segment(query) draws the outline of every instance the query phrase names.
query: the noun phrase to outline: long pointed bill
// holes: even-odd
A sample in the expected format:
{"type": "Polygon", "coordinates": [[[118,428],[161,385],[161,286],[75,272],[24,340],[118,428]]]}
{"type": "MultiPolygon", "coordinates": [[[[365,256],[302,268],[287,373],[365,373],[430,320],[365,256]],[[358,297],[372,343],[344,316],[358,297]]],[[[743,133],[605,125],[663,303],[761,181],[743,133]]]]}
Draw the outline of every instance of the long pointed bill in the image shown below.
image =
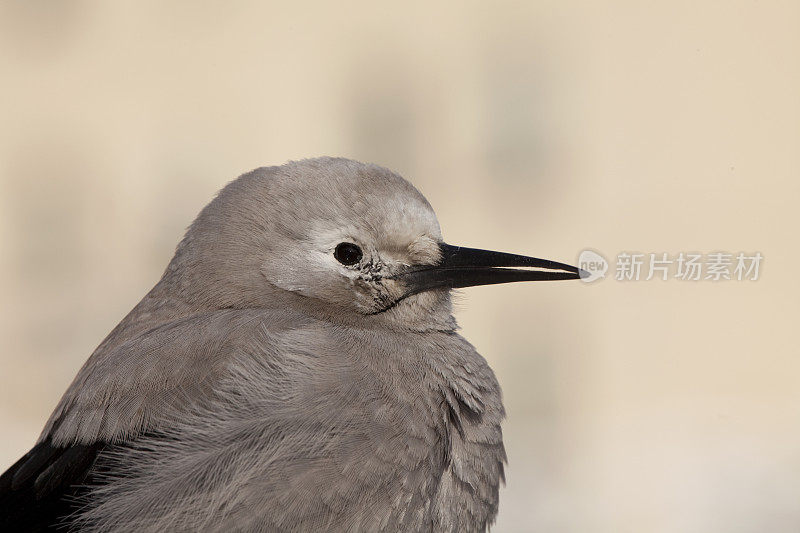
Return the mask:
{"type": "Polygon", "coordinates": [[[524,281],[560,280],[579,279],[582,273],[579,268],[558,262],[513,254],[440,244],[442,256],[438,264],[411,270],[396,276],[406,284],[406,296],[438,288],[460,288],[472,286],[524,281]]]}

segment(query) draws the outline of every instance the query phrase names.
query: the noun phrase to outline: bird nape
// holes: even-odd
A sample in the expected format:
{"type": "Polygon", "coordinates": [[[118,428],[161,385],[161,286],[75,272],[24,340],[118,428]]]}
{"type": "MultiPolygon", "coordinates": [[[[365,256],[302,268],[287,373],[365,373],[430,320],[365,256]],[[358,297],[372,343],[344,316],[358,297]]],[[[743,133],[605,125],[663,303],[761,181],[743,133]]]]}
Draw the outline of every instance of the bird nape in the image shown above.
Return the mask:
{"type": "Polygon", "coordinates": [[[450,289],[516,281],[577,279],[581,271],[563,263],[444,244],[432,206],[409,182],[385,168],[340,158],[319,158],[257,169],[229,183],[192,223],[160,280],[96,348],[60,401],[33,449],[0,476],[0,531],[31,531],[59,528],[86,531],[485,531],[495,518],[506,458],[500,429],[504,413],[498,382],[482,356],[455,330],[450,289]]]}

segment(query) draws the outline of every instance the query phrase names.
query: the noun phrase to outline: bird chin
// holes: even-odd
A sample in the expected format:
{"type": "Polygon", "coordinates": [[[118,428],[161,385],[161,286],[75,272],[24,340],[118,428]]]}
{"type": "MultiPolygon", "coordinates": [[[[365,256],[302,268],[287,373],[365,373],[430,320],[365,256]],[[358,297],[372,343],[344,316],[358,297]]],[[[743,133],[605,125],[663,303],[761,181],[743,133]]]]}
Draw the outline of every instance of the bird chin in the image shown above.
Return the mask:
{"type": "Polygon", "coordinates": [[[415,294],[399,298],[371,312],[371,315],[382,317],[405,328],[420,331],[436,330],[441,331],[454,331],[457,326],[452,315],[452,310],[450,290],[439,289],[415,294]]]}

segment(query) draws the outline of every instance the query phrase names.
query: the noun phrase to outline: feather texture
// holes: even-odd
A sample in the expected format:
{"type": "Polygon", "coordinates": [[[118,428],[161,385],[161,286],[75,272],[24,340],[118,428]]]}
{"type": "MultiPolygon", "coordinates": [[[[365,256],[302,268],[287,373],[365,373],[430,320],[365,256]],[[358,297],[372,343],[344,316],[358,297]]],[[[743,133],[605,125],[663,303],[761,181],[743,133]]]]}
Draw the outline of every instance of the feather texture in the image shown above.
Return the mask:
{"type": "Polygon", "coordinates": [[[341,159],[324,158],[257,170],[229,184],[192,224],[161,280],[97,348],[60,401],[35,447],[0,478],[0,512],[18,523],[39,527],[62,526],[83,531],[484,531],[496,516],[505,460],[500,424],[504,415],[498,383],[484,359],[456,331],[448,290],[415,294],[387,311],[373,314],[401,290],[390,274],[411,264],[436,262],[441,237],[435,215],[425,199],[405,180],[385,169],[341,159]],[[338,264],[331,251],[340,241],[357,242],[365,258],[353,268],[338,264]]]}

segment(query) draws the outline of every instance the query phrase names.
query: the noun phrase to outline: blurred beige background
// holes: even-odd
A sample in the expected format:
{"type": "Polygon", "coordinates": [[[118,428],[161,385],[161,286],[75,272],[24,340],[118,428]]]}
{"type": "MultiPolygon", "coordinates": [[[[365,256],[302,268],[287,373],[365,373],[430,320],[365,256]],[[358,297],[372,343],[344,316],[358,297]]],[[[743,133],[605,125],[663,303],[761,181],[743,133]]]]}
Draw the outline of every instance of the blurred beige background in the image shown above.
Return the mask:
{"type": "Polygon", "coordinates": [[[612,258],[619,252],[760,251],[765,257],[759,282],[664,281],[519,284],[463,290],[458,316],[464,333],[490,361],[503,385],[508,415],[505,431],[510,465],[495,532],[771,532],[800,530],[800,364],[795,338],[798,310],[800,131],[800,6],[795,2],[664,2],[659,6],[635,2],[425,3],[379,7],[372,3],[50,2],[39,0],[0,3],[0,291],[0,471],[28,449],[75,372],[102,338],[158,279],[186,225],[225,182],[254,167],[323,154],[353,157],[390,166],[415,183],[435,206],[448,242],[519,252],[569,262],[588,246],[612,258]]]}

